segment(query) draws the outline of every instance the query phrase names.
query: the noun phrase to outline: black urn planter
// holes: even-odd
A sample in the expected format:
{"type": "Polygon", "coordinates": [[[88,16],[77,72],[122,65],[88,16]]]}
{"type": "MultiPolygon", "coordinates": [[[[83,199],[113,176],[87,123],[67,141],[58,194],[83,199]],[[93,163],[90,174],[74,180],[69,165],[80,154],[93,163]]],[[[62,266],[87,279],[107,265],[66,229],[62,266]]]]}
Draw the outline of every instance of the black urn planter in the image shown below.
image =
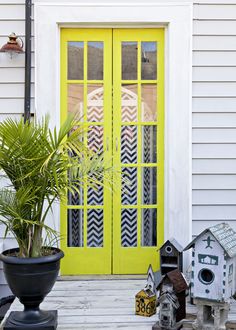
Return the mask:
{"type": "Polygon", "coordinates": [[[49,248],[53,251],[50,255],[37,258],[20,258],[12,256],[19,249],[13,249],[7,250],[0,254],[0,259],[3,263],[3,268],[6,279],[9,286],[14,295],[19,298],[20,302],[24,305],[24,311],[20,312],[12,312],[6,322],[3,329],[8,330],[18,329],[19,330],[32,330],[36,329],[53,330],[57,328],[57,311],[44,311],[40,310],[39,306],[45,297],[51,290],[58,276],[60,265],[60,260],[64,255],[62,251],[56,248],[49,248]]]}

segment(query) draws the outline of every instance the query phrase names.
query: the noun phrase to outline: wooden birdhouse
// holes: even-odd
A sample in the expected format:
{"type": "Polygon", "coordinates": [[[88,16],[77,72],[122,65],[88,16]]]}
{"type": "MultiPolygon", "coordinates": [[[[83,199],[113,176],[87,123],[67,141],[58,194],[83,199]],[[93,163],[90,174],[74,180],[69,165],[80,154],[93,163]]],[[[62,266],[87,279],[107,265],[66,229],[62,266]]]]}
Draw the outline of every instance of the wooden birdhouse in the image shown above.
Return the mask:
{"type": "Polygon", "coordinates": [[[178,322],[186,317],[186,290],[188,289],[188,285],[183,275],[180,271],[176,269],[164,275],[160,283],[156,289],[160,291],[160,296],[167,292],[173,292],[176,296],[177,297],[179,306],[176,312],[176,322],[178,322]]]}
{"type": "Polygon", "coordinates": [[[185,249],[186,250],[192,248],[192,267],[191,290],[191,294],[193,298],[204,299],[220,302],[227,302],[231,296],[235,295],[236,282],[235,284],[236,250],[236,234],[232,228],[226,223],[222,223],[205,230],[194,239],[185,249]]]}
{"type": "Polygon", "coordinates": [[[182,253],[183,249],[181,245],[173,238],[171,238],[164,243],[160,249],[160,265],[161,275],[164,275],[169,272],[173,270],[178,269],[181,273],[183,269],[183,262],[182,253]]]}
{"type": "Polygon", "coordinates": [[[149,290],[142,290],[136,294],[135,299],[135,305],[136,315],[139,315],[149,317],[155,314],[156,314],[156,294],[153,294],[153,292],[149,290]]]}
{"type": "Polygon", "coordinates": [[[153,292],[153,294],[156,294],[156,289],[159,284],[161,280],[161,275],[160,271],[158,271],[154,272],[151,265],[150,264],[148,270],[147,275],[147,279],[146,284],[144,289],[147,290],[149,290],[153,292]]]}

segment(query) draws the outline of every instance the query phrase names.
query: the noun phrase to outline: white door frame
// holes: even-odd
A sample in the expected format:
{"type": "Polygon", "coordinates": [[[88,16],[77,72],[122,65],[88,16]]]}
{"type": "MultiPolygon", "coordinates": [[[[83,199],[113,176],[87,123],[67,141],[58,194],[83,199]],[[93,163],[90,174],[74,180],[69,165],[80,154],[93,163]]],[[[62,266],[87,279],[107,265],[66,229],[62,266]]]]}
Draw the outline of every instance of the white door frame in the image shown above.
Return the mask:
{"type": "MultiPolygon", "coordinates": [[[[35,64],[36,68],[35,81],[35,91],[36,113],[37,117],[49,112],[53,124],[59,126],[60,120],[60,27],[126,27],[165,27],[165,156],[165,239],[174,237],[184,246],[190,241],[192,236],[191,159],[191,137],[192,79],[192,4],[184,2],[180,3],[81,3],[70,3],[58,1],[51,3],[35,0],[35,64]]],[[[59,219],[59,206],[55,206],[54,218],[59,219]]],[[[59,228],[59,223],[57,219],[55,227],[59,228]]]]}

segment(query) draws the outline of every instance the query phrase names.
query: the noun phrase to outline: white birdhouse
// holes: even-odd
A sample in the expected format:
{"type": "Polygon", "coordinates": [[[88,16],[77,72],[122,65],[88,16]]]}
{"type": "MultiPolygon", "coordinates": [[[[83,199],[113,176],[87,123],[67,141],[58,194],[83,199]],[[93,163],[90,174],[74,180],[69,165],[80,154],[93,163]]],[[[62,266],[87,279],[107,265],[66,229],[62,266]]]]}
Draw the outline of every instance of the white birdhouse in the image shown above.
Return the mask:
{"type": "Polygon", "coordinates": [[[221,223],[221,224],[211,227],[205,230],[192,241],[185,249],[193,248],[192,253],[192,267],[191,290],[191,294],[193,298],[206,299],[219,302],[227,302],[231,296],[235,294],[236,280],[235,272],[236,262],[236,234],[232,228],[226,223],[221,223]]]}

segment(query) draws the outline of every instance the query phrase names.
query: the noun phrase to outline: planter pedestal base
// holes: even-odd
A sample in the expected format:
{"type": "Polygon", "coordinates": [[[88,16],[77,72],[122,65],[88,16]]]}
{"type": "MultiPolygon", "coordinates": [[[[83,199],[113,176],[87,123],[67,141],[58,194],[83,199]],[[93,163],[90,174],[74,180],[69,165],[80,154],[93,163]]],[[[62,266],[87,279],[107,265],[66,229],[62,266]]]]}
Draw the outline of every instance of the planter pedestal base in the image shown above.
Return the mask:
{"type": "Polygon", "coordinates": [[[21,319],[24,313],[25,312],[11,312],[5,323],[3,327],[3,330],[56,330],[57,326],[57,313],[56,309],[51,311],[44,312],[49,316],[46,321],[38,324],[32,323],[25,323],[17,322],[17,320],[21,319]]]}

